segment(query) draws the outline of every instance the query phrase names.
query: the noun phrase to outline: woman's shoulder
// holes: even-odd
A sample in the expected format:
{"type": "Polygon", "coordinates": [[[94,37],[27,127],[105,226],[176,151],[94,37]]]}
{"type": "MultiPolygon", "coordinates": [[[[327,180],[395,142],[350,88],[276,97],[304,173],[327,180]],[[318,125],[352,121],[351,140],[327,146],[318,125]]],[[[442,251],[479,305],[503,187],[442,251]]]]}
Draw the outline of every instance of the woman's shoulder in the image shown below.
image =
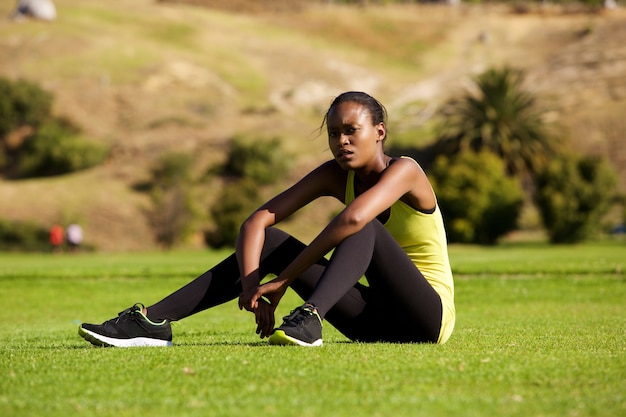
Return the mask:
{"type": "Polygon", "coordinates": [[[420,167],[420,164],[413,158],[409,156],[402,155],[402,156],[392,158],[396,161],[398,161],[404,164],[408,164],[408,165],[420,167]]]}
{"type": "Polygon", "coordinates": [[[401,156],[399,157],[393,157],[389,164],[390,168],[392,165],[396,171],[400,170],[407,173],[411,173],[409,175],[423,174],[423,169],[416,160],[410,157],[406,156],[401,156]]]}
{"type": "Polygon", "coordinates": [[[338,178],[345,178],[347,175],[347,171],[341,168],[338,163],[334,160],[329,160],[324,162],[317,167],[313,172],[338,178]]]}
{"type": "Polygon", "coordinates": [[[334,159],[325,162],[320,166],[326,174],[328,180],[340,185],[341,185],[342,190],[345,186],[345,182],[348,177],[350,171],[344,170],[334,159]]]}
{"type": "Polygon", "coordinates": [[[320,194],[327,195],[331,195],[336,197],[342,199],[345,192],[345,187],[348,174],[348,171],[344,170],[332,159],[321,164],[308,174],[307,178],[319,187],[323,188],[320,194]]]}

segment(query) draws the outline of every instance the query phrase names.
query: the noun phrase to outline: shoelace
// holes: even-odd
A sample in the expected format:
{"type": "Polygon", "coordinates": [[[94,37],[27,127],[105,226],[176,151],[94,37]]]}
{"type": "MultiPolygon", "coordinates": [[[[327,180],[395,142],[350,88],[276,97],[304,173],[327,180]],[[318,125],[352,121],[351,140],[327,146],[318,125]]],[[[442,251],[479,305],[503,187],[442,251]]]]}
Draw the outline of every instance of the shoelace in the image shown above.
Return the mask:
{"type": "Polygon", "coordinates": [[[131,307],[119,313],[117,318],[115,321],[116,324],[119,323],[120,319],[126,315],[129,315],[131,319],[136,319],[136,313],[142,311],[145,307],[144,305],[140,303],[136,303],[131,307]]]}
{"type": "Polygon", "coordinates": [[[292,326],[296,326],[302,322],[308,315],[312,315],[310,311],[302,307],[298,307],[291,311],[289,315],[283,318],[284,323],[282,324],[292,326]]]}

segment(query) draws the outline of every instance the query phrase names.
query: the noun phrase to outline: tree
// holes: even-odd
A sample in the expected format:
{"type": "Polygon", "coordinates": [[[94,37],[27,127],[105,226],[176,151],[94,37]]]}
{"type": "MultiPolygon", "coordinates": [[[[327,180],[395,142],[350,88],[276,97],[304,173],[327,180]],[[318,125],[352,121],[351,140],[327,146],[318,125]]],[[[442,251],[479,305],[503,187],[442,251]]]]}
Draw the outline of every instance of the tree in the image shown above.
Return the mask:
{"type": "Polygon", "coordinates": [[[475,151],[488,150],[501,157],[505,161],[508,174],[534,173],[557,152],[558,145],[549,125],[544,121],[542,109],[539,108],[536,97],[523,89],[524,72],[506,67],[500,70],[491,69],[481,74],[474,79],[475,92],[470,91],[460,98],[450,100],[439,112],[443,119],[436,145],[439,154],[454,155],[467,150],[475,151]]]}
{"type": "Polygon", "coordinates": [[[616,194],[617,177],[613,169],[606,160],[596,156],[579,156],[571,154],[565,154],[552,160],[536,177],[537,192],[535,197],[537,206],[550,239],[551,243],[574,243],[582,241],[590,237],[601,228],[602,217],[608,211],[616,194]]]}

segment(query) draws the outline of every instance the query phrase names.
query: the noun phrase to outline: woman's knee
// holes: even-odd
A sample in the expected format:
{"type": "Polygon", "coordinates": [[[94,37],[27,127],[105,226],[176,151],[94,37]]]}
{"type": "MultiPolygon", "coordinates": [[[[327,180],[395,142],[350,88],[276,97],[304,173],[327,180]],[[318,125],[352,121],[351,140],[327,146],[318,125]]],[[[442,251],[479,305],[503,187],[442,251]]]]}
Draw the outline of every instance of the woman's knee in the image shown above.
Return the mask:
{"type": "Polygon", "coordinates": [[[294,238],[290,235],[282,230],[275,227],[269,227],[265,229],[265,240],[266,244],[272,244],[275,246],[279,245],[290,238],[294,238]]]}
{"type": "Polygon", "coordinates": [[[355,234],[360,238],[367,238],[376,239],[382,234],[390,236],[388,231],[380,221],[376,219],[365,225],[360,231],[355,234]]]}

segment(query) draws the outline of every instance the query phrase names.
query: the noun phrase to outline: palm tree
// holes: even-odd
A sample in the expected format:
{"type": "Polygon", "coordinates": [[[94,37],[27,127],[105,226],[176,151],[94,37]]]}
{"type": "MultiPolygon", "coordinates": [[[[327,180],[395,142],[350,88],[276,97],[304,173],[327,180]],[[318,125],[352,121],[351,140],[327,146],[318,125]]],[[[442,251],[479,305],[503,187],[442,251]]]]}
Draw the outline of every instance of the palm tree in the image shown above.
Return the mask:
{"type": "Polygon", "coordinates": [[[479,151],[488,150],[500,156],[505,162],[509,174],[533,174],[556,153],[557,144],[549,126],[544,119],[542,110],[539,108],[535,95],[523,90],[524,72],[506,67],[500,70],[491,69],[474,78],[475,92],[469,91],[462,97],[450,100],[440,111],[443,121],[436,147],[439,153],[454,155],[466,150],[479,151]]]}

